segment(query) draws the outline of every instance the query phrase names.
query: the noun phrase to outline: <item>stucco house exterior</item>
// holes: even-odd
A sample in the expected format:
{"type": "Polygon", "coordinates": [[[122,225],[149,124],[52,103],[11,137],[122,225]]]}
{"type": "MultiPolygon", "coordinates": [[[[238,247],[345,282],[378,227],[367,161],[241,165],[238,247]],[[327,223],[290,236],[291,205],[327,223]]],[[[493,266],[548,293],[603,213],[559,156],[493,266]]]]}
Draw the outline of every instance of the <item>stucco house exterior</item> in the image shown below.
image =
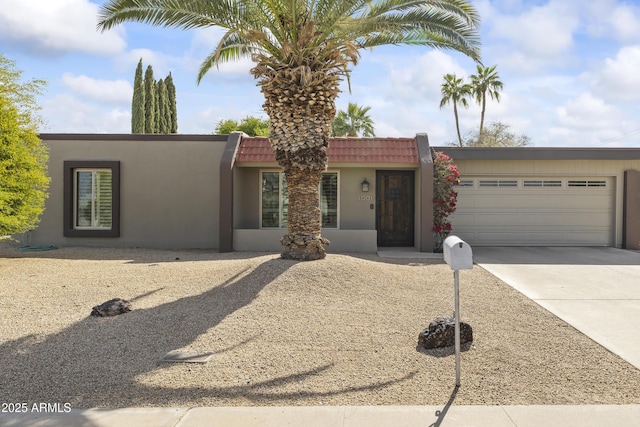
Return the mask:
{"type": "MultiPolygon", "coordinates": [[[[40,225],[24,239],[31,245],[148,247],[167,248],[208,248],[223,251],[280,251],[279,238],[285,233],[287,214],[286,183],[274,157],[267,139],[237,134],[219,135],[41,134],[49,149],[50,193],[40,225]]],[[[433,147],[450,155],[461,171],[457,210],[452,219],[454,233],[473,245],[511,246],[606,246],[640,249],[640,149],[576,148],[477,148],[433,147]]],[[[327,252],[374,252],[381,247],[402,246],[425,252],[433,251],[433,167],[427,134],[419,134],[412,138],[331,138],[328,153],[328,168],[319,187],[324,235],[332,242],[327,252]]]]}

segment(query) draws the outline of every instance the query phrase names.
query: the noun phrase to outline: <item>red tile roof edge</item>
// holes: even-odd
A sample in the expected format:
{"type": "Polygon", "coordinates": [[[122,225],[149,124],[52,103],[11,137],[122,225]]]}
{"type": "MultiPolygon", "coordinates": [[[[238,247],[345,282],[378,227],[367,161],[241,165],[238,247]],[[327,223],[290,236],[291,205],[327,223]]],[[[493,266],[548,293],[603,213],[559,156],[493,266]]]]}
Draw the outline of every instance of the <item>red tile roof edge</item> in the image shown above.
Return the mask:
{"type": "MultiPolygon", "coordinates": [[[[328,159],[329,163],[410,163],[415,164],[419,163],[416,138],[388,137],[359,138],[347,137],[334,137],[329,140],[328,159]]],[[[236,162],[249,163],[255,163],[276,162],[268,137],[242,137],[236,157],[236,162]]]]}

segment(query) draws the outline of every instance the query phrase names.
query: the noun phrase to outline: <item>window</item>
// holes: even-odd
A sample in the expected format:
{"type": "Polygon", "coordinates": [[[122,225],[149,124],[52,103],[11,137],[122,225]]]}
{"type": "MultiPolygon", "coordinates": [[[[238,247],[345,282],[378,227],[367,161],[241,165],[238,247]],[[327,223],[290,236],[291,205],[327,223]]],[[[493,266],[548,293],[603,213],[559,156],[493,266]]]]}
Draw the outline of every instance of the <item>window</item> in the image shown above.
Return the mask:
{"type": "MultiPolygon", "coordinates": [[[[287,226],[288,208],[288,200],[286,180],[284,173],[273,171],[264,171],[261,175],[261,227],[266,228],[283,228],[287,226]]],[[[323,173],[319,189],[321,215],[322,215],[322,228],[338,228],[338,174],[334,172],[323,173]]]]}
{"type": "Polygon", "coordinates": [[[473,187],[474,185],[474,180],[472,179],[460,179],[458,186],[463,187],[473,187]]]}
{"type": "Polygon", "coordinates": [[[262,172],[262,189],[261,193],[262,197],[262,219],[261,221],[262,227],[286,227],[287,223],[288,203],[288,198],[285,178],[284,173],[276,172],[262,172]]]}
{"type": "Polygon", "coordinates": [[[68,237],[119,237],[119,161],[66,161],[64,165],[65,184],[64,193],[64,235],[68,237]]]}
{"type": "Polygon", "coordinates": [[[479,180],[479,186],[482,187],[517,187],[517,180],[479,180]]]}
{"type": "Polygon", "coordinates": [[[112,225],[112,171],[109,169],[75,169],[74,174],[74,228],[78,229],[82,228],[89,229],[111,229],[112,225]]]}
{"type": "Polygon", "coordinates": [[[568,182],[568,186],[571,187],[606,187],[606,181],[594,180],[569,180],[568,182]]]}
{"type": "Polygon", "coordinates": [[[320,188],[320,206],[322,218],[322,228],[338,228],[338,178],[337,173],[324,173],[321,179],[320,188]]]}
{"type": "Polygon", "coordinates": [[[524,180],[524,187],[561,187],[562,185],[562,181],[560,180],[524,180]]]}

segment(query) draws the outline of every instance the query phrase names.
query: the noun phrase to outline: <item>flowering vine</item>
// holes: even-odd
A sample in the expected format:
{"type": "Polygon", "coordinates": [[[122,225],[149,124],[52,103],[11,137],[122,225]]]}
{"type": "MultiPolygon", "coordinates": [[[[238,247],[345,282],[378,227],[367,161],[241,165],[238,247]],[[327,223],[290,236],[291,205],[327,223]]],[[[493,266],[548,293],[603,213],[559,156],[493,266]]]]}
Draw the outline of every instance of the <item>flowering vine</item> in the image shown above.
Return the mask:
{"type": "Polygon", "coordinates": [[[457,197],[457,193],[453,188],[460,183],[460,174],[458,169],[449,156],[441,152],[432,151],[434,178],[434,194],[433,203],[434,223],[433,227],[434,239],[434,252],[442,252],[442,248],[443,242],[450,233],[452,228],[448,218],[456,209],[457,197]]]}

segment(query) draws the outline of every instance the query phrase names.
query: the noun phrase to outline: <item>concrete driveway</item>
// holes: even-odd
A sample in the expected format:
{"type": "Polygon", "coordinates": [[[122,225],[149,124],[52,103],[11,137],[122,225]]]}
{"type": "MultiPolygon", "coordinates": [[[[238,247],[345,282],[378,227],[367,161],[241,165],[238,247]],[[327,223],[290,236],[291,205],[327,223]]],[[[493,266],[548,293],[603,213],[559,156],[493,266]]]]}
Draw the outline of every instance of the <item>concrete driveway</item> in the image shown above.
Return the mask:
{"type": "Polygon", "coordinates": [[[613,248],[571,247],[474,247],[473,252],[474,262],[493,274],[623,359],[640,369],[640,253],[613,248]]]}

